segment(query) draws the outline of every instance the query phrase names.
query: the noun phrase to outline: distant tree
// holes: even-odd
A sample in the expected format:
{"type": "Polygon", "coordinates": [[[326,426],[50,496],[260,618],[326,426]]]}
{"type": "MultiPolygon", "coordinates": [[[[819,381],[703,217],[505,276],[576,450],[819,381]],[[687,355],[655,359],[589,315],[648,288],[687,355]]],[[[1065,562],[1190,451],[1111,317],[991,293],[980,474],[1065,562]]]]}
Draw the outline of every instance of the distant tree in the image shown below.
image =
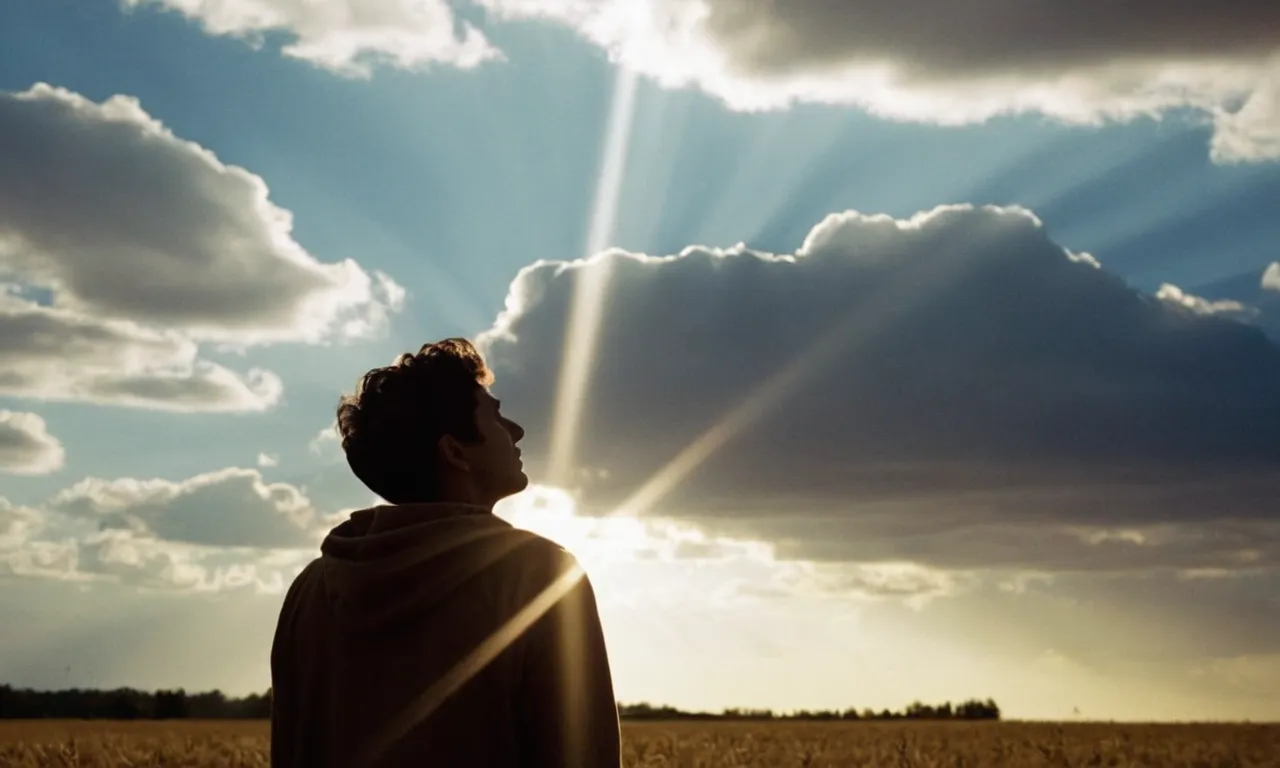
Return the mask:
{"type": "Polygon", "coordinates": [[[182,689],[172,691],[162,690],[154,693],[154,711],[156,719],[180,719],[189,717],[186,692],[182,689]]]}
{"type": "MultiPolygon", "coordinates": [[[[190,694],[183,689],[161,690],[150,693],[128,688],[105,691],[76,689],[41,691],[0,685],[0,718],[17,719],[46,718],[71,719],[269,719],[271,714],[271,689],[239,698],[229,697],[219,690],[190,694]]],[[[955,704],[928,705],[915,700],[899,713],[886,709],[877,712],[869,708],[824,709],[818,710],[802,709],[783,714],[767,708],[726,708],[719,713],[686,711],[667,705],[655,705],[644,702],[618,705],[622,719],[659,720],[761,720],[860,721],[906,719],[933,719],[998,720],[1002,714],[995,702],[990,698],[983,700],[973,699],[955,704]]]]}

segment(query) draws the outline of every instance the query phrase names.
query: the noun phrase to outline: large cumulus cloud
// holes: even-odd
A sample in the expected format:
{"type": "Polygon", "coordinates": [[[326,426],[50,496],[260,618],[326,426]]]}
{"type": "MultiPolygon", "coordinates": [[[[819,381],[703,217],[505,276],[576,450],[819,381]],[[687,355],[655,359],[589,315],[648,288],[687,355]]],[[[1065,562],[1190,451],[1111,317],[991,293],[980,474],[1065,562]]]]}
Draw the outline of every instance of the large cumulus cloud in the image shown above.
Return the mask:
{"type": "Polygon", "coordinates": [[[1065,0],[1024,4],[995,1],[945,5],[919,0],[888,4],[868,0],[763,2],[732,0],[605,0],[590,3],[556,0],[484,0],[484,4],[506,16],[551,18],[569,24],[634,67],[670,84],[698,84],[739,108],[772,108],[798,99],[856,104],[890,117],[958,124],[1009,112],[1036,112],[1073,121],[1126,118],[1185,107],[1201,110],[1216,126],[1211,150],[1217,159],[1231,161],[1280,156],[1280,13],[1274,4],[1243,0],[1210,6],[1201,2],[1146,2],[1099,6],[1086,13],[1065,0]]]}
{"type": "Polygon", "coordinates": [[[675,256],[653,257],[613,251],[576,263],[541,262],[523,270],[512,285],[507,309],[484,339],[505,405],[529,427],[525,453],[536,470],[546,453],[566,317],[575,280],[586,270],[612,269],[598,353],[583,412],[578,457],[608,477],[584,488],[584,503],[600,512],[621,503],[700,437],[714,449],[657,502],[656,513],[684,515],[741,535],[767,538],[795,557],[915,561],[953,568],[1086,569],[1162,568],[1239,570],[1273,566],[1279,557],[1280,351],[1258,328],[1130,288],[1088,256],[1055,245],[1034,215],[1018,208],[947,206],[903,220],[851,212],[833,214],[817,225],[794,255],[692,247],[675,256]]]}
{"type": "Polygon", "coordinates": [[[282,341],[316,343],[338,338],[366,337],[380,331],[404,300],[404,290],[384,274],[368,272],[353,261],[319,262],[291,238],[291,214],[269,201],[265,181],[246,170],[221,163],[210,151],[177,137],[129,97],[116,96],[97,104],[65,89],[39,84],[21,93],[0,93],[0,280],[5,281],[0,299],[0,391],[23,397],[88,401],[184,410],[261,410],[279,400],[279,379],[267,371],[236,372],[198,356],[198,343],[211,342],[237,347],[282,341]]]}

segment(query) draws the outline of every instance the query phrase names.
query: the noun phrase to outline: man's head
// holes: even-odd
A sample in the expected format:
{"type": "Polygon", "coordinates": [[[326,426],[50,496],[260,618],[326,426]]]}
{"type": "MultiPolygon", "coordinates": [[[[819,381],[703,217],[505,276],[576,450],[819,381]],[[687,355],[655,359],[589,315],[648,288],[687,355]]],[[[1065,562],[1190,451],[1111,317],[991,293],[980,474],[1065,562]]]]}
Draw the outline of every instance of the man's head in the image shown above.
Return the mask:
{"type": "Polygon", "coordinates": [[[524,435],[523,428],[500,414],[498,401],[487,391],[494,378],[477,349],[466,339],[448,339],[424,345],[417,354],[401,354],[392,365],[366,372],[354,393],[343,397],[337,410],[338,429],[349,465],[357,477],[375,493],[393,504],[440,501],[460,501],[488,506],[525,488],[528,483],[515,445],[524,435]]]}

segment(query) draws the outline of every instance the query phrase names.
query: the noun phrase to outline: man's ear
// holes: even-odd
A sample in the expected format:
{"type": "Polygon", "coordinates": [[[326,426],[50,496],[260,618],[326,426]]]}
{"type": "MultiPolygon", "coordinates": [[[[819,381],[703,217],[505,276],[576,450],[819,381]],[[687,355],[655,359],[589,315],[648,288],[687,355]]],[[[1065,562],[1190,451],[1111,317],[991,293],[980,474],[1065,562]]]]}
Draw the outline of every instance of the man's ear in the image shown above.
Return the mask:
{"type": "Polygon", "coordinates": [[[464,472],[469,471],[470,467],[464,453],[461,443],[454,437],[446,434],[441,436],[437,444],[438,454],[444,464],[464,472]]]}

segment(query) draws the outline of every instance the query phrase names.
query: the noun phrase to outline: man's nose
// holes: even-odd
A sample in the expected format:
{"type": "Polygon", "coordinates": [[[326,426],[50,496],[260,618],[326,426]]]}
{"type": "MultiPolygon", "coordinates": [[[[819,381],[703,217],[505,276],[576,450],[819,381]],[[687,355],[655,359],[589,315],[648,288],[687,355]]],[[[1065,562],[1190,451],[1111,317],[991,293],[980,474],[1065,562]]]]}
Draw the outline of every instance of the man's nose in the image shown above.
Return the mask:
{"type": "Polygon", "coordinates": [[[525,430],[517,423],[511,420],[507,420],[507,428],[512,438],[513,442],[518,442],[525,434],[525,430]]]}

